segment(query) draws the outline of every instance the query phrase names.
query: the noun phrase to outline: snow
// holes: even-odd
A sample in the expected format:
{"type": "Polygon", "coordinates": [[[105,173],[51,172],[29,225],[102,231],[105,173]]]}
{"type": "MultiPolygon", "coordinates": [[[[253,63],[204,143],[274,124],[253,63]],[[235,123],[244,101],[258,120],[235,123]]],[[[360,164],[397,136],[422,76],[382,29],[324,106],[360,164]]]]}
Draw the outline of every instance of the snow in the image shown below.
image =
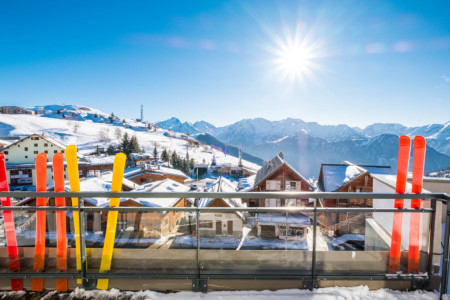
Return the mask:
{"type": "MultiPolygon", "coordinates": [[[[150,183],[136,189],[132,192],[153,192],[157,193],[158,192],[186,192],[190,190],[190,187],[187,186],[170,179],[166,179],[164,180],[150,183]]],[[[177,203],[181,198],[135,198],[133,200],[142,204],[149,207],[170,207],[177,203]]]]}
{"type": "Polygon", "coordinates": [[[289,224],[290,227],[306,227],[311,225],[311,222],[308,216],[299,216],[287,215],[289,216],[282,215],[262,214],[258,214],[257,217],[257,222],[260,224],[266,225],[271,224],[289,224]]]}
{"type": "MultiPolygon", "coordinates": [[[[91,152],[96,149],[97,145],[105,147],[111,144],[119,145],[120,141],[117,137],[116,132],[126,133],[130,136],[136,135],[139,143],[144,152],[151,153],[155,147],[160,153],[163,148],[172,151],[176,151],[179,156],[185,157],[186,153],[198,163],[204,161],[211,162],[213,155],[222,163],[228,163],[238,166],[239,158],[225,154],[206,145],[202,145],[198,147],[190,146],[188,140],[178,133],[173,133],[169,136],[165,136],[166,130],[158,128],[150,131],[142,127],[143,123],[136,122],[132,120],[127,120],[127,124],[131,126],[137,126],[132,128],[126,128],[122,121],[111,124],[102,123],[94,118],[95,113],[101,115],[105,118],[110,116],[94,109],[75,105],[63,106],[68,109],[73,109],[79,116],[73,120],[67,119],[59,119],[61,115],[13,115],[3,114],[0,123],[0,132],[5,136],[30,135],[34,133],[44,133],[66,145],[75,144],[80,152],[91,152]],[[107,140],[103,141],[99,139],[100,133],[106,136],[107,140]]],[[[259,165],[243,160],[242,160],[244,167],[255,170],[259,169],[259,165]]],[[[55,106],[45,106],[46,111],[61,109],[61,105],[55,106]]]]}
{"type": "Polygon", "coordinates": [[[346,168],[345,174],[345,178],[343,182],[344,184],[348,182],[349,182],[362,173],[356,166],[351,165],[346,168]]]}
{"type": "Polygon", "coordinates": [[[111,165],[115,162],[114,161],[115,156],[111,155],[113,156],[85,156],[84,159],[87,162],[92,165],[111,165]]]}
{"type": "MultiPolygon", "coordinates": [[[[439,294],[419,290],[407,292],[397,291],[387,289],[369,290],[368,286],[356,286],[354,287],[334,287],[315,289],[313,291],[296,289],[288,289],[273,291],[266,290],[260,291],[249,290],[245,291],[217,291],[205,293],[186,291],[174,293],[164,293],[147,290],[134,292],[130,291],[121,291],[117,289],[105,290],[85,290],[78,287],[73,291],[69,293],[59,293],[55,291],[50,292],[45,296],[41,298],[44,300],[54,299],[57,297],[61,299],[98,299],[102,300],[111,299],[149,300],[164,299],[182,300],[186,299],[199,300],[219,299],[226,300],[270,300],[274,299],[287,300],[338,300],[342,299],[363,300],[369,299],[382,300],[439,300],[439,294]]],[[[27,292],[21,291],[19,292],[0,292],[0,298],[23,299],[27,292]]]]}

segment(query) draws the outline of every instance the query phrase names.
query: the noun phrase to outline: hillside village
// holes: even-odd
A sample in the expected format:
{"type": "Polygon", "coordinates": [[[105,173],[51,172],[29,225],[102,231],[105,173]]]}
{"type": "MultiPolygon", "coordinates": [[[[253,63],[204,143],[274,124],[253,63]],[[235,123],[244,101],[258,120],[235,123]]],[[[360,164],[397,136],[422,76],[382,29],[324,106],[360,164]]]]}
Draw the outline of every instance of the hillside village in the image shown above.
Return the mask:
{"type": "MultiPolygon", "coordinates": [[[[93,110],[74,107],[58,108],[55,112],[48,107],[29,110],[17,107],[1,108],[3,122],[8,121],[16,127],[1,139],[2,147],[0,151],[6,158],[8,180],[11,190],[34,191],[36,184],[34,158],[39,153],[46,153],[48,157],[47,175],[48,191],[54,187],[50,161],[55,153],[64,153],[67,143],[76,143],[81,150],[78,155],[81,191],[110,191],[114,158],[114,153],[123,152],[128,156],[122,187],[122,191],[147,192],[177,192],[198,191],[221,192],[262,192],[266,191],[317,192],[346,192],[355,193],[355,199],[318,199],[318,207],[377,207],[377,203],[369,199],[358,199],[357,193],[395,190],[395,174],[390,166],[378,165],[360,165],[347,161],[338,164],[323,162],[316,180],[308,178],[286,161],[283,153],[274,153],[272,158],[260,166],[222,152],[220,148],[203,144],[186,134],[172,132],[147,123],[122,119],[93,110]],[[93,129],[99,130],[96,138],[92,138],[93,129]],[[11,135],[27,134],[13,140],[11,135]]],[[[156,211],[148,213],[120,213],[116,243],[121,247],[187,249],[196,247],[196,235],[201,236],[203,248],[237,249],[283,249],[312,250],[312,215],[305,213],[291,213],[287,214],[235,212],[194,214],[168,211],[156,211]],[[198,217],[199,228],[195,228],[198,217]]],[[[318,220],[321,229],[316,237],[319,250],[389,250],[390,242],[386,235],[392,222],[373,214],[353,214],[348,213],[320,213],[318,220]]],[[[164,199],[151,198],[133,199],[121,199],[121,206],[142,207],[229,207],[233,208],[252,207],[313,207],[314,198],[288,199],[205,198],[201,199],[182,198],[164,199]]],[[[87,214],[87,246],[101,248],[106,227],[107,213],[87,214]]],[[[20,246],[32,246],[34,242],[34,216],[24,214],[20,217],[18,239],[20,246]]],[[[449,188],[450,180],[442,180],[438,183],[431,177],[425,177],[425,186],[432,191],[449,188]]],[[[83,198],[85,206],[104,207],[109,205],[108,199],[83,198]]],[[[17,200],[17,206],[33,206],[37,203],[35,197],[17,200]]],[[[71,214],[67,214],[68,224],[72,224],[72,228],[68,228],[68,234],[74,232],[71,214]]],[[[47,231],[54,232],[55,228],[48,226],[47,231]]],[[[49,205],[54,205],[54,199],[49,199],[49,205]]]]}

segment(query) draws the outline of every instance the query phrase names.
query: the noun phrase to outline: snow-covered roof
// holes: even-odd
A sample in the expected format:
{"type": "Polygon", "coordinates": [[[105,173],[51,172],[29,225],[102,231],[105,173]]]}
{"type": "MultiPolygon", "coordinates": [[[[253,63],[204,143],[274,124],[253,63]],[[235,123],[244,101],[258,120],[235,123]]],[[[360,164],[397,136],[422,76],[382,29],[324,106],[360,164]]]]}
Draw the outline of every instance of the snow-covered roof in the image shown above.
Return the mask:
{"type": "MultiPolygon", "coordinates": [[[[208,192],[236,192],[237,186],[232,182],[226,178],[221,175],[211,186],[208,190],[208,192]]],[[[242,207],[242,200],[239,198],[221,198],[229,207],[242,207]]],[[[199,207],[208,207],[209,205],[215,198],[203,198],[199,200],[199,207]]],[[[242,212],[235,212],[243,219],[244,219],[242,212]]]]}
{"type": "MultiPolygon", "coordinates": [[[[171,179],[165,179],[165,180],[153,182],[143,185],[132,191],[135,192],[186,192],[190,190],[190,187],[177,182],[171,179]]],[[[134,200],[146,206],[151,207],[171,207],[178,202],[181,198],[137,198],[132,200],[134,200]]]]}
{"type": "Polygon", "coordinates": [[[134,160],[143,159],[152,159],[152,154],[146,153],[131,153],[131,155],[134,160]]]}
{"type": "Polygon", "coordinates": [[[160,166],[158,167],[153,168],[154,171],[163,173],[167,174],[174,175],[185,178],[189,178],[183,172],[179,170],[166,167],[160,166]]]}
{"type": "Polygon", "coordinates": [[[334,247],[347,242],[350,241],[365,241],[365,235],[355,234],[345,234],[343,235],[335,238],[331,241],[331,245],[334,247]]]}
{"type": "Polygon", "coordinates": [[[322,164],[321,171],[322,177],[323,175],[323,180],[320,184],[322,189],[326,192],[332,192],[337,190],[354,179],[362,174],[366,173],[375,174],[391,174],[391,168],[388,166],[373,166],[355,165],[348,162],[342,164],[322,164]]]}
{"type": "Polygon", "coordinates": [[[125,177],[130,178],[131,178],[139,174],[141,174],[147,172],[157,173],[164,174],[168,174],[178,176],[184,178],[189,178],[189,177],[185,175],[182,171],[162,166],[161,165],[157,166],[152,166],[148,164],[144,165],[145,166],[133,168],[128,171],[124,174],[125,177]]]}
{"type": "Polygon", "coordinates": [[[87,162],[92,165],[113,165],[115,156],[113,155],[109,156],[85,156],[84,159],[87,162]]]}
{"type": "Polygon", "coordinates": [[[240,178],[238,182],[238,187],[240,190],[240,191],[253,189],[255,181],[256,175],[254,175],[244,178],[240,178]]]}
{"type": "Polygon", "coordinates": [[[306,227],[311,225],[311,221],[309,217],[301,215],[296,216],[292,215],[288,215],[286,218],[286,215],[259,214],[258,214],[256,218],[259,225],[278,225],[289,224],[289,226],[294,227],[306,227]]]}

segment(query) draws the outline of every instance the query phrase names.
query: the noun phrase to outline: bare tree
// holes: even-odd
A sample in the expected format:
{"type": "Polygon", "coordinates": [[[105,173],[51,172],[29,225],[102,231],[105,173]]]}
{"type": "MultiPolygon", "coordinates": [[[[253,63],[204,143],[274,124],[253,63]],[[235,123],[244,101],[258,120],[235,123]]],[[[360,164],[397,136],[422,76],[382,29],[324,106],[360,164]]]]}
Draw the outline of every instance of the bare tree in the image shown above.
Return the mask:
{"type": "Polygon", "coordinates": [[[120,142],[121,138],[122,140],[122,135],[123,135],[122,131],[120,127],[116,127],[115,131],[114,135],[115,134],[116,139],[120,142]]]}
{"type": "Polygon", "coordinates": [[[105,144],[110,142],[109,131],[109,129],[107,128],[103,128],[99,131],[98,136],[98,138],[100,142],[105,144]]]}

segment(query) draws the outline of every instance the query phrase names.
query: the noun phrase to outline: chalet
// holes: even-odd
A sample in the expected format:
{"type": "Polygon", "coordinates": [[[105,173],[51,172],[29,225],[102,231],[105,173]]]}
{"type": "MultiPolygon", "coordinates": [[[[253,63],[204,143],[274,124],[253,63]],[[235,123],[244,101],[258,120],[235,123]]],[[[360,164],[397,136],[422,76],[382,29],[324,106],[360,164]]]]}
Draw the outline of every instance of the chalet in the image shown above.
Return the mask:
{"type": "Polygon", "coordinates": [[[32,111],[28,109],[16,106],[1,106],[0,109],[0,114],[33,114],[33,111],[32,111]]]}
{"type": "MultiPolygon", "coordinates": [[[[390,166],[356,165],[349,162],[345,162],[342,164],[322,164],[318,180],[318,190],[322,192],[349,192],[353,193],[366,192],[373,192],[373,174],[391,174],[391,170],[390,166]]],[[[330,213],[326,215],[322,214],[319,220],[326,229],[330,235],[351,233],[356,234],[361,234],[364,230],[364,215],[359,213],[352,215],[349,213],[342,213],[332,214],[330,213]]],[[[354,199],[319,199],[319,207],[372,207],[373,203],[372,199],[358,199],[356,194],[354,199]]]]}
{"type": "MultiPolygon", "coordinates": [[[[252,188],[247,188],[246,191],[308,191],[313,191],[313,186],[298,172],[289,164],[284,159],[283,153],[280,153],[271,160],[265,163],[263,167],[260,168],[256,174],[252,188]]],[[[250,207],[268,207],[299,206],[307,206],[309,203],[309,199],[243,199],[242,201],[250,207]]]]}
{"type": "Polygon", "coordinates": [[[151,164],[153,160],[152,155],[147,153],[132,153],[131,155],[132,159],[136,166],[140,166],[144,164],[151,164]]]}
{"type": "MultiPolygon", "coordinates": [[[[167,211],[155,211],[153,212],[129,212],[119,214],[118,223],[118,230],[125,229],[132,232],[131,238],[159,238],[177,232],[181,224],[186,221],[187,214],[183,212],[167,211]]],[[[127,207],[189,207],[193,205],[188,199],[182,198],[139,198],[135,199],[123,199],[120,205],[127,207]]],[[[149,183],[134,190],[136,192],[187,192],[189,187],[169,179],[165,179],[161,181],[149,183]]],[[[106,228],[107,213],[103,213],[103,227],[106,228]]]]}
{"type": "MultiPolygon", "coordinates": [[[[35,185],[35,158],[38,153],[46,153],[48,158],[48,167],[47,178],[48,182],[52,181],[51,163],[53,155],[56,153],[64,153],[66,146],[57,140],[47,135],[41,134],[32,134],[9,145],[0,150],[5,155],[7,172],[7,176],[11,186],[24,185],[35,185]]],[[[80,153],[78,157],[82,157],[80,153]]]]}
{"type": "Polygon", "coordinates": [[[112,171],[113,169],[114,160],[115,156],[111,155],[112,156],[86,156],[79,161],[79,168],[80,176],[85,177],[91,176],[99,172],[106,171],[112,171]]]}
{"type": "Polygon", "coordinates": [[[152,166],[148,164],[144,164],[139,167],[135,168],[131,171],[124,174],[124,177],[138,184],[145,184],[150,182],[159,181],[166,179],[171,179],[179,183],[184,183],[185,180],[189,178],[189,177],[179,170],[161,166],[161,165],[156,166],[152,166]]]}
{"type": "MultiPolygon", "coordinates": [[[[198,231],[201,236],[209,237],[222,236],[227,236],[242,237],[242,230],[245,219],[244,215],[240,212],[213,212],[209,213],[200,213],[199,222],[200,225],[198,231]]],[[[224,198],[204,198],[199,200],[199,207],[241,207],[242,205],[241,199],[237,198],[228,199],[224,198]]],[[[223,177],[219,177],[209,189],[208,192],[236,192],[237,187],[229,180],[223,177]]]]}

